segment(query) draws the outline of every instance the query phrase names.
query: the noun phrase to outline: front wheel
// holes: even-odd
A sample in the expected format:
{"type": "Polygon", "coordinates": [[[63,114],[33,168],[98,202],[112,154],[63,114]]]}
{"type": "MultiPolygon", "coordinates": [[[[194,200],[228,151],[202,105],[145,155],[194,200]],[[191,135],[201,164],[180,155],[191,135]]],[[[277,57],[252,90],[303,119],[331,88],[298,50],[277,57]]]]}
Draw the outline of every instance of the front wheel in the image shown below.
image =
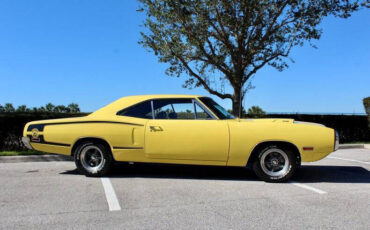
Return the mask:
{"type": "Polygon", "coordinates": [[[253,169],[257,176],[261,179],[267,182],[283,182],[288,180],[294,173],[297,167],[297,163],[295,154],[289,149],[282,148],[278,146],[270,146],[261,150],[253,163],[253,169]]]}
{"type": "Polygon", "coordinates": [[[89,142],[85,142],[80,144],[76,150],[74,156],[75,163],[77,168],[79,172],[87,176],[102,176],[107,174],[113,162],[112,156],[109,150],[103,145],[99,143],[89,142]]]}

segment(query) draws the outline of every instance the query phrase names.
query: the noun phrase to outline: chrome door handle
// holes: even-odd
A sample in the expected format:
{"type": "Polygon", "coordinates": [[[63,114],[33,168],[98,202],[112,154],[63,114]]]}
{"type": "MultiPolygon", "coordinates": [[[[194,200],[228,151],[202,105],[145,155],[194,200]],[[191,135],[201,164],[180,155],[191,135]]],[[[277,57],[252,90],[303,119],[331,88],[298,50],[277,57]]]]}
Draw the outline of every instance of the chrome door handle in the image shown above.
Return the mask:
{"type": "Polygon", "coordinates": [[[159,126],[150,126],[150,131],[153,132],[151,131],[155,132],[159,131],[163,131],[163,129],[159,126]]]}

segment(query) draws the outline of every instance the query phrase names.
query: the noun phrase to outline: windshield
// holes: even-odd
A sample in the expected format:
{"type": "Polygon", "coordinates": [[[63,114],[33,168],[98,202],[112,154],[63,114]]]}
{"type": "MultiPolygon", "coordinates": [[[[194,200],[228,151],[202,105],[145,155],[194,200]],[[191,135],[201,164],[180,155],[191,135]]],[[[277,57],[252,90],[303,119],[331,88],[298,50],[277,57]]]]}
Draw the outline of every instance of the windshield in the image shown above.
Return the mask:
{"type": "Polygon", "coordinates": [[[199,100],[205,104],[219,119],[235,119],[235,117],[228,112],[221,106],[214,101],[213,99],[206,97],[200,97],[199,100]]]}

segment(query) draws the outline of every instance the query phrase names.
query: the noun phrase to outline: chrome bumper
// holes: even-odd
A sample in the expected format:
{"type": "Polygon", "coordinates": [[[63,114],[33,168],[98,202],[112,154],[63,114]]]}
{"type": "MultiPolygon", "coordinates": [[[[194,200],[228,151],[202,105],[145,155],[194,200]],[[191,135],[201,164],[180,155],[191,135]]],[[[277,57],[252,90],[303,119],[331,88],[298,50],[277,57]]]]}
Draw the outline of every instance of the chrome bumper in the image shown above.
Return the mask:
{"type": "Polygon", "coordinates": [[[337,131],[335,131],[335,140],[334,151],[338,150],[339,146],[339,135],[337,131]]]}
{"type": "Polygon", "coordinates": [[[33,149],[31,145],[30,146],[29,138],[27,137],[22,137],[22,139],[21,139],[23,143],[28,149],[32,150],[33,149]]]}

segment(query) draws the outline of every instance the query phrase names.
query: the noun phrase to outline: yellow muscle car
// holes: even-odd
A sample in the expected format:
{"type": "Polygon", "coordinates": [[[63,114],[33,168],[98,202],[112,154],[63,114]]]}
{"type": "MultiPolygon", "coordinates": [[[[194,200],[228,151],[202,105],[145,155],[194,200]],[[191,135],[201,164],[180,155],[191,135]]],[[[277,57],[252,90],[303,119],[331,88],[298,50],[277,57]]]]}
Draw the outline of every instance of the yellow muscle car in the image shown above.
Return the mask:
{"type": "Polygon", "coordinates": [[[88,176],[102,176],[108,172],[114,161],[164,163],[182,164],[251,167],[260,179],[270,182],[280,182],[288,180],[302,162],[308,162],[320,160],[338,148],[338,134],[332,129],[319,124],[293,121],[293,119],[236,119],[223,108],[209,97],[185,95],[145,95],[124,97],[84,117],[35,121],[26,124],[22,140],[27,147],[41,151],[73,156],[77,167],[80,172],[88,176]]]}

